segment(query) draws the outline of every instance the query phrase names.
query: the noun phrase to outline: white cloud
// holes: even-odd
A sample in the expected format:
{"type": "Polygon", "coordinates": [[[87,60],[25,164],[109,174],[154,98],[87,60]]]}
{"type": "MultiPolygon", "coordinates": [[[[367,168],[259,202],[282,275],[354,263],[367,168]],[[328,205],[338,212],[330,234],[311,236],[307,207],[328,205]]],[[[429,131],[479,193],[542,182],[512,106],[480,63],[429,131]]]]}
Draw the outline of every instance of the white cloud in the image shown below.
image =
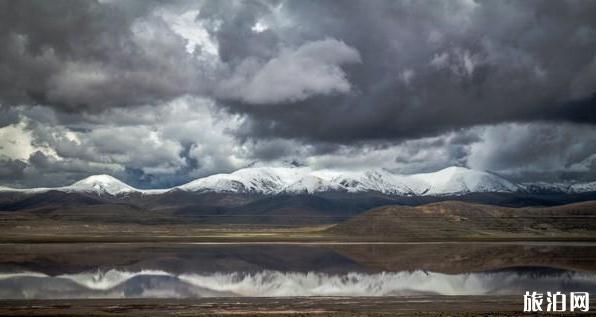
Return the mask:
{"type": "Polygon", "coordinates": [[[250,29],[253,31],[257,33],[260,33],[265,31],[270,28],[269,27],[269,26],[262,21],[257,21],[257,23],[250,29]]]}
{"type": "Polygon", "coordinates": [[[328,39],[307,43],[295,49],[283,49],[278,56],[264,63],[253,58],[249,58],[235,68],[231,76],[220,82],[217,93],[221,98],[233,99],[255,104],[270,104],[284,102],[293,102],[303,100],[315,95],[324,95],[350,92],[351,85],[341,65],[360,62],[360,57],[358,51],[342,42],[332,39],[328,39]]]}
{"type": "Polygon", "coordinates": [[[183,170],[191,176],[201,176],[217,172],[234,170],[249,163],[238,158],[239,146],[230,132],[241,124],[241,117],[219,112],[211,100],[191,97],[183,97],[157,107],[148,106],[132,109],[113,109],[94,119],[102,125],[81,136],[92,140],[89,145],[100,153],[110,153],[110,159],[123,165],[140,169],[149,174],[175,174],[183,170]],[[110,134],[119,135],[117,142],[110,142],[110,134]],[[195,159],[197,166],[191,167],[188,158],[195,159]],[[117,128],[110,125],[123,125],[117,128]],[[188,153],[184,154],[186,148],[188,153]]]}
{"type": "Polygon", "coordinates": [[[513,178],[531,174],[545,176],[560,173],[581,173],[589,180],[596,166],[596,133],[590,125],[536,123],[481,126],[449,132],[436,136],[409,140],[399,143],[384,142],[359,143],[347,145],[306,143],[292,139],[276,138],[239,140],[233,134],[243,127],[244,117],[221,112],[211,100],[192,97],[183,97],[161,105],[132,108],[115,108],[99,114],[88,114],[74,125],[69,124],[68,119],[45,113],[41,107],[20,108],[23,121],[0,129],[0,155],[7,164],[16,159],[29,164],[24,170],[24,183],[63,185],[93,173],[109,173],[126,179],[130,170],[142,172],[143,178],[150,178],[143,184],[152,186],[175,185],[196,178],[216,173],[229,172],[257,162],[263,165],[273,165],[296,160],[314,168],[357,170],[373,168],[385,168],[404,174],[438,170],[453,165],[463,165],[471,168],[496,172],[513,178]]]}
{"type": "Polygon", "coordinates": [[[187,41],[186,49],[189,53],[193,54],[198,46],[201,50],[201,53],[216,57],[218,54],[218,44],[209,34],[203,25],[201,21],[197,21],[196,18],[199,13],[199,10],[190,10],[181,14],[177,14],[163,10],[159,14],[170,26],[174,32],[182,37],[187,41]]]}
{"type": "Polygon", "coordinates": [[[405,70],[401,72],[399,76],[403,83],[409,86],[412,80],[415,76],[415,72],[411,69],[405,69],[405,70]]]}
{"type": "Polygon", "coordinates": [[[30,131],[25,131],[23,122],[18,124],[8,125],[0,129],[0,156],[6,157],[12,159],[19,159],[24,160],[28,159],[30,155],[36,151],[36,149],[32,144],[32,136],[30,131]]]}
{"type": "Polygon", "coordinates": [[[443,52],[435,54],[429,63],[430,65],[440,69],[444,68],[448,66],[449,53],[447,52],[443,52]]]}
{"type": "MultiPolygon", "coordinates": [[[[27,120],[0,128],[0,157],[11,159],[23,160],[26,161],[34,153],[38,151],[45,154],[56,158],[57,156],[55,152],[52,148],[36,142],[35,135],[27,127],[27,120]]],[[[68,133],[65,137],[72,139],[73,135],[68,133]]]]}

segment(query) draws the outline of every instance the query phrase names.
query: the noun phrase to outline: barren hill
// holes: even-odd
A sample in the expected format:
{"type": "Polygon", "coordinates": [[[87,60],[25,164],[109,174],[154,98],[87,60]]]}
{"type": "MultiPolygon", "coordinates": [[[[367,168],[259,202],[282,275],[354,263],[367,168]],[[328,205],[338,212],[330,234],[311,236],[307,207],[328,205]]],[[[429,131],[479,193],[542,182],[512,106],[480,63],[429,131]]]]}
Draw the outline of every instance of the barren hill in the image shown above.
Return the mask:
{"type": "Polygon", "coordinates": [[[587,238],[596,239],[596,201],[592,201],[551,207],[536,207],[512,208],[452,201],[447,201],[417,206],[388,206],[376,208],[330,228],[328,232],[342,236],[365,237],[388,240],[451,239],[484,238],[558,238],[587,238]]]}

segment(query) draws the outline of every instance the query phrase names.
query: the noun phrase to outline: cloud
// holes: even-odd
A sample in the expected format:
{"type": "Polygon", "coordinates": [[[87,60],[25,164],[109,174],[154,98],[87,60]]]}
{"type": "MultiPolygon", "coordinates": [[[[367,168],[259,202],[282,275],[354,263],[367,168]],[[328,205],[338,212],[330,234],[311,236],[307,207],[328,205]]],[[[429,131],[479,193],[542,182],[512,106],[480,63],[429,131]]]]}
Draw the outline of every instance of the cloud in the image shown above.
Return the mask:
{"type": "Polygon", "coordinates": [[[589,125],[540,123],[530,124],[505,124],[480,128],[476,129],[481,141],[471,145],[467,159],[466,164],[472,168],[494,171],[519,180],[592,180],[596,178],[596,129],[589,125]]]}
{"type": "Polygon", "coordinates": [[[3,185],[20,186],[55,186],[68,184],[92,174],[105,173],[111,174],[139,187],[164,187],[177,185],[199,177],[221,172],[228,172],[257,163],[264,165],[277,165],[283,162],[296,162],[316,168],[355,170],[382,168],[405,174],[434,171],[454,165],[495,172],[518,181],[547,180],[596,180],[596,132],[590,125],[580,124],[540,123],[488,125],[462,129],[434,136],[401,141],[361,142],[345,145],[330,143],[314,143],[282,138],[241,139],[234,136],[238,129],[242,129],[244,117],[221,112],[210,100],[186,97],[163,104],[156,108],[148,106],[131,109],[116,108],[100,114],[90,114],[73,122],[70,116],[65,117],[46,108],[21,106],[19,115],[24,121],[1,129],[0,172],[3,185]]]}
{"type": "Polygon", "coordinates": [[[404,173],[428,171],[452,165],[463,165],[490,170],[518,179],[596,179],[593,148],[596,119],[596,3],[587,1],[510,1],[504,2],[448,1],[348,1],[206,1],[197,3],[146,1],[0,1],[0,160],[0,184],[63,184],[95,172],[110,173],[140,187],[169,186],[212,173],[225,172],[257,162],[274,163],[297,160],[313,166],[352,168],[384,167],[404,173]]]}
{"type": "Polygon", "coordinates": [[[295,49],[284,49],[275,57],[263,64],[255,59],[249,58],[238,65],[231,76],[220,83],[217,91],[219,98],[237,100],[253,104],[270,104],[289,103],[304,100],[313,95],[343,94],[350,91],[351,86],[344,71],[341,69],[341,65],[361,62],[358,52],[344,43],[333,39],[309,42],[295,49]]]}
{"type": "Polygon", "coordinates": [[[474,169],[494,172],[517,181],[588,181],[596,179],[596,130],[591,125],[567,123],[537,122],[535,123],[513,123],[478,126],[441,134],[437,136],[414,139],[401,142],[362,142],[349,145],[319,144],[308,144],[280,139],[275,139],[250,143],[248,148],[255,161],[263,162],[296,161],[315,168],[330,168],[352,170],[382,167],[403,174],[435,171],[450,166],[466,166],[474,169]]]}
{"type": "Polygon", "coordinates": [[[198,177],[222,171],[231,171],[250,164],[243,155],[242,145],[236,142],[230,131],[240,124],[241,118],[220,112],[210,100],[184,97],[156,106],[147,106],[132,108],[116,108],[97,114],[89,114],[73,119],[71,114],[64,114],[45,107],[26,107],[14,108],[19,111],[20,123],[0,128],[0,167],[24,165],[22,176],[15,178],[2,178],[3,183],[21,186],[30,185],[43,186],[68,184],[91,174],[108,173],[141,187],[173,186],[198,177]]]}
{"type": "Polygon", "coordinates": [[[596,53],[593,59],[584,69],[579,72],[573,80],[571,86],[571,93],[574,98],[579,99],[583,99],[591,97],[594,92],[596,84],[596,53]]]}
{"type": "Polygon", "coordinates": [[[101,3],[94,1],[57,1],[48,3],[0,1],[0,39],[3,43],[0,53],[0,103],[7,105],[32,104],[45,104],[57,109],[72,111],[100,111],[110,107],[119,107],[144,104],[170,100],[185,94],[199,91],[201,69],[193,57],[184,50],[185,40],[174,32],[160,17],[152,14],[154,4],[148,1],[127,4],[101,3]]]}
{"type": "Polygon", "coordinates": [[[31,144],[32,138],[30,131],[25,130],[24,124],[14,124],[0,128],[0,139],[2,142],[0,145],[0,156],[13,158],[16,159],[27,159],[29,155],[36,151],[36,148],[31,144]]]}
{"type": "MultiPolygon", "coordinates": [[[[242,35],[245,29],[249,37],[234,37],[234,44],[219,46],[219,54],[236,64],[253,56],[263,60],[271,60],[278,47],[299,46],[324,37],[336,39],[357,51],[362,62],[344,65],[341,69],[349,81],[351,93],[312,95],[308,98],[287,99],[296,110],[250,107],[255,103],[267,101],[257,97],[262,89],[233,90],[237,95],[234,102],[219,101],[233,112],[243,113],[249,118],[242,135],[248,137],[276,137],[347,144],[359,141],[401,140],[431,136],[461,128],[510,122],[554,121],[596,123],[589,106],[596,88],[590,71],[596,48],[596,42],[586,35],[596,30],[596,7],[592,3],[568,1],[553,2],[543,1],[479,2],[462,1],[440,2],[378,1],[373,7],[365,1],[287,2],[270,9],[255,10],[252,5],[237,5],[226,9],[229,17],[216,10],[198,16],[208,21],[213,15],[229,37],[234,27],[242,35]],[[267,19],[269,41],[254,37],[250,30],[256,21],[267,19]],[[257,43],[266,48],[262,52],[256,49],[257,43]],[[276,16],[284,17],[284,23],[277,22],[276,16]],[[258,95],[247,99],[247,92],[258,95]]],[[[210,31],[214,39],[226,41],[231,40],[220,31],[210,31]]],[[[241,76],[249,88],[253,79],[250,75],[241,76]]],[[[247,74],[252,74],[263,64],[255,63],[247,74]]]]}

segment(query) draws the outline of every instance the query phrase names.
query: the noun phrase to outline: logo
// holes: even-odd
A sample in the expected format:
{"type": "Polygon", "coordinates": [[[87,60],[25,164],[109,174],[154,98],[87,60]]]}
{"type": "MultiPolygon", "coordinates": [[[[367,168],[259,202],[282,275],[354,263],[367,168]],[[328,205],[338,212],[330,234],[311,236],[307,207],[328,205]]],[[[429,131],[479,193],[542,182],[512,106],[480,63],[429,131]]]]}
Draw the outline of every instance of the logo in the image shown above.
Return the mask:
{"type": "Polygon", "coordinates": [[[571,292],[567,295],[558,291],[555,293],[547,292],[545,297],[543,293],[525,291],[526,292],[524,296],[524,312],[567,312],[565,311],[574,312],[585,312],[589,311],[589,292],[571,292]]]}

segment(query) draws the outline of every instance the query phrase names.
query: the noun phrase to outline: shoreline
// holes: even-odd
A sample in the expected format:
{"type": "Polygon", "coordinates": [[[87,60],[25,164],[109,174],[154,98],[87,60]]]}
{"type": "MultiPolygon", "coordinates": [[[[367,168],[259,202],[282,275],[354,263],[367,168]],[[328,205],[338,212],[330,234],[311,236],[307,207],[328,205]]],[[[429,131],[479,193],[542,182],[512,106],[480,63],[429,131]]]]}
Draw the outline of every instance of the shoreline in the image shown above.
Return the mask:
{"type": "Polygon", "coordinates": [[[30,242],[26,241],[4,242],[0,242],[0,246],[20,245],[27,244],[32,245],[55,244],[83,244],[120,245],[156,245],[183,245],[228,246],[256,245],[307,246],[329,246],[352,245],[358,246],[393,245],[397,246],[418,245],[474,245],[478,244],[489,245],[507,245],[560,246],[596,246],[596,240],[493,240],[487,241],[483,240],[447,241],[441,241],[437,240],[425,241],[419,241],[316,241],[206,241],[202,242],[170,241],[120,241],[116,242],[106,241],[64,241],[30,242]]]}
{"type": "Polygon", "coordinates": [[[157,237],[116,237],[112,236],[90,237],[49,237],[26,238],[12,238],[0,237],[0,245],[5,244],[63,244],[68,243],[72,244],[89,243],[117,244],[140,243],[161,243],[218,245],[235,244],[266,244],[305,245],[309,244],[314,245],[394,245],[419,244],[464,244],[468,243],[505,244],[548,243],[573,244],[585,244],[589,245],[596,244],[596,237],[572,237],[538,238],[527,237],[519,238],[468,238],[446,239],[397,239],[393,240],[373,239],[361,239],[355,240],[331,238],[327,239],[294,239],[290,238],[284,239],[268,239],[249,237],[244,238],[230,237],[183,237],[179,236],[157,237]]]}
{"type": "MultiPolygon", "coordinates": [[[[0,300],[0,316],[34,315],[39,316],[159,316],[163,315],[204,316],[228,316],[232,315],[253,316],[419,316],[530,316],[539,314],[523,313],[523,296],[460,296],[424,295],[423,296],[357,297],[234,297],[183,299],[112,299],[40,300],[0,300]]],[[[568,312],[565,316],[588,316],[594,313],[568,312]]],[[[596,302],[591,298],[590,304],[593,308],[596,302]]]]}

